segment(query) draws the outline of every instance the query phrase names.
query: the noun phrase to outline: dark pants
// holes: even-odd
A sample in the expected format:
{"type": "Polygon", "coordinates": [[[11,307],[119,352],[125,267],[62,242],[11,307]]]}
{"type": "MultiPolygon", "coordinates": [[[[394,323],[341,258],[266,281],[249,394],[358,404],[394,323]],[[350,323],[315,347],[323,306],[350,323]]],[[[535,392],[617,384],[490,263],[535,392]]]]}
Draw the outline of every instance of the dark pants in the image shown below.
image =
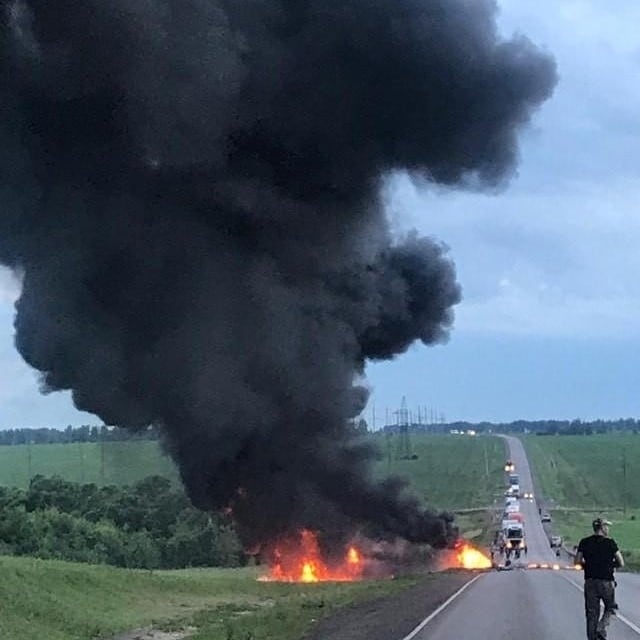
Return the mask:
{"type": "Polygon", "coordinates": [[[607,630],[610,621],[610,617],[615,614],[617,606],[615,603],[615,583],[611,580],[607,580],[591,578],[585,579],[584,591],[587,635],[588,640],[598,640],[599,637],[606,638],[607,630]],[[604,611],[601,619],[600,617],[600,603],[601,599],[604,605],[604,611]]]}

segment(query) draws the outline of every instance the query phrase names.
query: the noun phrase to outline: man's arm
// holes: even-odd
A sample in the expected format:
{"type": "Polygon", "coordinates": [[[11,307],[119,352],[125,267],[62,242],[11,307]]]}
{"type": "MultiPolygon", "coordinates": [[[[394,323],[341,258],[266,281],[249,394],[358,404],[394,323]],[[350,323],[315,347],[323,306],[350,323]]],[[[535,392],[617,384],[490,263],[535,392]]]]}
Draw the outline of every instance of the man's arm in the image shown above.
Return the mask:
{"type": "Polygon", "coordinates": [[[583,540],[580,540],[580,541],[577,547],[575,556],[574,557],[574,565],[579,565],[583,567],[584,569],[584,565],[583,544],[583,540]]]}
{"type": "Polygon", "coordinates": [[[615,565],[616,568],[620,568],[624,567],[624,560],[622,555],[620,551],[618,550],[617,550],[614,557],[615,565]]]}

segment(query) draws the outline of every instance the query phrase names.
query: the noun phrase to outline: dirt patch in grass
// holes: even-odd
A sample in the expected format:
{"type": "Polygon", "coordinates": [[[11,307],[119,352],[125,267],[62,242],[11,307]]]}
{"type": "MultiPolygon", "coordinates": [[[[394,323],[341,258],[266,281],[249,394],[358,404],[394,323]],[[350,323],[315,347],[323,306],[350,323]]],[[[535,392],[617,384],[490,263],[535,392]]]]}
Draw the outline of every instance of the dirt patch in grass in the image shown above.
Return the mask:
{"type": "Polygon", "coordinates": [[[150,628],[138,629],[130,631],[112,638],[112,640],[183,640],[188,638],[196,632],[196,627],[187,627],[183,629],[174,631],[166,631],[150,628]]]}

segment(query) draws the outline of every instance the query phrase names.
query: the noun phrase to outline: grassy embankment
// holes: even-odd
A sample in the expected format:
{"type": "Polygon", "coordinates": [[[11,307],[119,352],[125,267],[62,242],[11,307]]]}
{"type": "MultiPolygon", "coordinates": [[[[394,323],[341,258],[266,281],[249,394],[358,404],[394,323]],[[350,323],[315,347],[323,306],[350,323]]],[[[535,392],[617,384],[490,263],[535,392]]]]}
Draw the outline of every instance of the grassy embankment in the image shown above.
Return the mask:
{"type": "MultiPolygon", "coordinates": [[[[194,626],[197,630],[194,640],[243,640],[299,640],[314,621],[348,603],[396,591],[415,583],[415,579],[342,584],[296,585],[256,582],[255,570],[189,570],[154,573],[49,561],[2,557],[0,563],[0,636],[17,640],[86,640],[152,624],[166,629],[194,626]]],[[[407,476],[413,491],[431,507],[457,511],[463,533],[480,541],[489,523],[486,509],[500,492],[503,480],[504,442],[498,438],[412,435],[412,446],[418,460],[396,460],[396,441],[373,435],[383,454],[373,470],[377,478],[394,472],[407,476]]],[[[25,447],[0,447],[0,483],[25,486],[29,473],[58,474],[71,480],[125,483],[156,473],[176,478],[175,470],[154,442],[106,443],[102,457],[99,444],[32,445],[30,465],[25,473],[25,447]]]]}
{"type": "Polygon", "coordinates": [[[612,521],[611,534],[621,547],[630,568],[640,570],[640,436],[629,434],[610,434],[586,436],[527,436],[522,439],[543,494],[548,499],[547,504],[554,520],[554,526],[571,547],[582,537],[591,533],[591,521],[597,516],[605,516],[612,521]]]}
{"type": "Polygon", "coordinates": [[[148,626],[164,630],[195,629],[191,640],[298,640],[314,621],[349,603],[398,591],[417,582],[410,578],[373,582],[300,585],[257,582],[255,570],[237,570],[214,569],[149,572],[21,558],[0,557],[0,637],[13,640],[84,640],[109,637],[118,632],[148,626]]]}

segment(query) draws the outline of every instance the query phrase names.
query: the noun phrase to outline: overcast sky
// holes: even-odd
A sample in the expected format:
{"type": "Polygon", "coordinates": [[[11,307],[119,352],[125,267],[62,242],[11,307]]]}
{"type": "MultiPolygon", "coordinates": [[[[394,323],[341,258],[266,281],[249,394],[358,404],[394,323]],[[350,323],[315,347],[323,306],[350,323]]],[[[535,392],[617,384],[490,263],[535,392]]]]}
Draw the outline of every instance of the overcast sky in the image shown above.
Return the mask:
{"type": "MultiPolygon", "coordinates": [[[[398,177],[386,192],[391,220],[399,233],[414,228],[449,245],[465,298],[456,308],[456,322],[448,345],[427,348],[419,344],[392,362],[368,367],[372,395],[366,418],[371,421],[374,404],[377,428],[399,405],[403,394],[410,408],[429,407],[449,420],[586,419],[640,416],[637,345],[640,341],[640,215],[637,206],[640,193],[640,32],[640,4],[619,0],[540,0],[536,2],[501,0],[500,26],[504,34],[523,33],[555,56],[561,78],[554,94],[522,136],[522,153],[517,175],[500,193],[484,194],[425,189],[398,177]]],[[[99,419],[76,411],[67,392],[41,396],[36,375],[21,361],[13,346],[13,303],[20,290],[16,279],[0,266],[0,427],[99,424],[99,419]]]]}

